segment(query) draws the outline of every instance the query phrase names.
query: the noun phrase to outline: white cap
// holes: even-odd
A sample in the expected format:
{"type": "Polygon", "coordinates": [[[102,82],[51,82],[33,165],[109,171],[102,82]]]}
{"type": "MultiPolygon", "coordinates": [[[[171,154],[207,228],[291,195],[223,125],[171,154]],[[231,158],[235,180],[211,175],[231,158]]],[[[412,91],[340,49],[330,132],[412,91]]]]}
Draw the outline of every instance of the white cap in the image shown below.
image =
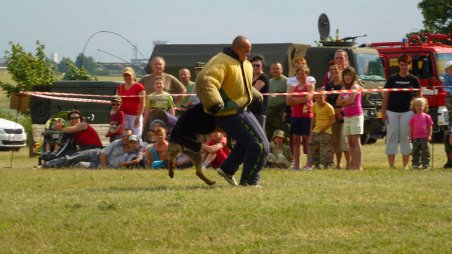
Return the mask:
{"type": "Polygon", "coordinates": [[[450,68],[452,65],[452,61],[447,61],[445,65],[445,69],[450,68]]]}

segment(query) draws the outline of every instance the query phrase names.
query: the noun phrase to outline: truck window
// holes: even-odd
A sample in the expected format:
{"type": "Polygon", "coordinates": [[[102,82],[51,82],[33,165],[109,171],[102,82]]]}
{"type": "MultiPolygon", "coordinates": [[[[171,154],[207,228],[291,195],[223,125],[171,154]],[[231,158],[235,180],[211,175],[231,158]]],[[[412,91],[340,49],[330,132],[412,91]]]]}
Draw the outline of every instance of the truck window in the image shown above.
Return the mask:
{"type": "MultiPolygon", "coordinates": [[[[414,75],[420,79],[429,79],[432,77],[433,71],[432,63],[431,58],[427,55],[420,56],[418,55],[416,56],[412,56],[413,61],[412,62],[412,66],[410,70],[410,73],[414,75]]],[[[399,72],[398,55],[397,57],[393,57],[388,59],[389,63],[389,75],[393,75],[399,72]]]]}
{"type": "Polygon", "coordinates": [[[357,54],[356,57],[357,66],[356,67],[358,74],[362,80],[385,80],[384,68],[383,67],[381,60],[378,55],[370,54],[357,54]]]}
{"type": "Polygon", "coordinates": [[[422,55],[418,56],[412,56],[413,59],[411,73],[420,79],[431,79],[432,77],[433,71],[431,58],[427,55],[422,55]]]}
{"type": "Polygon", "coordinates": [[[446,65],[448,61],[452,61],[452,53],[438,53],[440,54],[436,54],[436,64],[438,73],[438,77],[444,84],[444,77],[446,65]]]}

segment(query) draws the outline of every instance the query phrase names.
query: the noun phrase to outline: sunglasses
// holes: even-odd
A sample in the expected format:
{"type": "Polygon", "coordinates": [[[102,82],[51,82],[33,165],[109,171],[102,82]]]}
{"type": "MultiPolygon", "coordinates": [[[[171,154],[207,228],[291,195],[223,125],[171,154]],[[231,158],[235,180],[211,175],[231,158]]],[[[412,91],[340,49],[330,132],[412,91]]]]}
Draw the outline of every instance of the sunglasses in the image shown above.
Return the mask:
{"type": "Polygon", "coordinates": [[[115,103],[110,104],[113,106],[119,106],[121,104],[115,103]]]}

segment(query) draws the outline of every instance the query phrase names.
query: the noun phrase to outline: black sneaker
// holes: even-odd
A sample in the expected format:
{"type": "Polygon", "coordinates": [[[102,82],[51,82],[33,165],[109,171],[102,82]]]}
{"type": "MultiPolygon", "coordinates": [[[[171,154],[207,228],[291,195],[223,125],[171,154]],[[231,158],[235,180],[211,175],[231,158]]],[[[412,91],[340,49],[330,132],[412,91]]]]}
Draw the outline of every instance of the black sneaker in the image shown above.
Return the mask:
{"type": "Polygon", "coordinates": [[[234,176],[233,175],[229,175],[224,172],[221,168],[218,168],[217,170],[218,174],[222,176],[230,185],[234,186],[238,186],[237,182],[236,181],[234,176]]]}

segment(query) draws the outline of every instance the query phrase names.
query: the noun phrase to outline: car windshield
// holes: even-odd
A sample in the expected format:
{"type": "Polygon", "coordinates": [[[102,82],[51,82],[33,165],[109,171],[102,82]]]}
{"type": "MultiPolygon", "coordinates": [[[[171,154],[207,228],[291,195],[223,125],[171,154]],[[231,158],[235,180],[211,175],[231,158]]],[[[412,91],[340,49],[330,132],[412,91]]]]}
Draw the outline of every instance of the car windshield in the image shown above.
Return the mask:
{"type": "Polygon", "coordinates": [[[445,70],[446,66],[449,61],[452,62],[452,53],[438,53],[440,54],[436,54],[436,61],[439,79],[443,82],[444,82],[444,78],[445,70]]]}
{"type": "Polygon", "coordinates": [[[376,80],[381,81],[385,80],[385,75],[383,67],[381,60],[378,55],[374,54],[358,54],[356,55],[357,67],[357,72],[361,79],[364,80],[376,80]]]}

